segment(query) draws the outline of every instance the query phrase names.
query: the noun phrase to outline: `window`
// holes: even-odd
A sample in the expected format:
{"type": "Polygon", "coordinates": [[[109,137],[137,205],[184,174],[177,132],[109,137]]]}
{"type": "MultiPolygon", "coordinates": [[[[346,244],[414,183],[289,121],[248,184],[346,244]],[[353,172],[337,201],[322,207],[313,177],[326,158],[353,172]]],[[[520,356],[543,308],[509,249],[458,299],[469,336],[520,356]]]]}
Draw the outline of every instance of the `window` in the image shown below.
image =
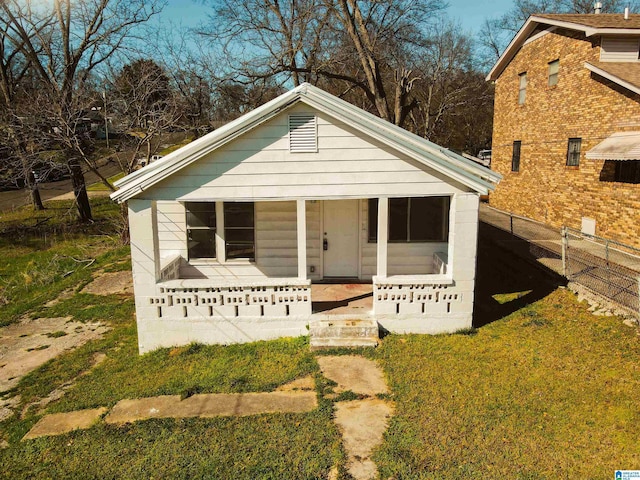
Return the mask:
{"type": "Polygon", "coordinates": [[[254,261],[255,259],[254,214],[254,202],[226,202],[224,205],[224,225],[226,252],[226,260],[244,258],[254,261]]]}
{"type": "Polygon", "coordinates": [[[514,172],[519,172],[520,167],[521,147],[521,141],[514,141],[513,143],[512,162],[511,171],[514,172]]]}
{"type": "Polygon", "coordinates": [[[526,94],[527,80],[527,76],[526,72],[519,74],[519,88],[518,103],[520,104],[524,104],[525,102],[526,94]]]}
{"type": "Polygon", "coordinates": [[[623,160],[615,162],[615,174],[614,181],[624,183],[636,184],[640,184],[640,160],[623,160]]]}
{"type": "Polygon", "coordinates": [[[559,59],[549,62],[548,67],[549,67],[548,72],[548,84],[549,86],[553,86],[557,85],[558,81],[559,63],[559,59]]]}
{"type": "Polygon", "coordinates": [[[186,218],[188,245],[188,254],[189,258],[216,258],[215,242],[216,222],[215,202],[192,202],[185,205],[187,214],[186,218]]]}
{"type": "Polygon", "coordinates": [[[254,220],[254,204],[250,202],[225,202],[223,206],[223,218],[216,218],[216,202],[190,202],[185,204],[186,212],[188,255],[189,259],[216,258],[216,232],[224,231],[225,250],[226,260],[244,258],[255,261],[254,220]]]}
{"type": "MultiPolygon", "coordinates": [[[[389,225],[388,238],[389,242],[401,243],[406,242],[443,242],[448,240],[449,209],[450,197],[412,197],[410,198],[395,198],[389,200],[389,225]]],[[[378,199],[369,199],[369,243],[377,242],[378,210],[378,199]]]]}
{"type": "Polygon", "coordinates": [[[579,166],[581,146],[581,138],[570,138],[568,142],[567,155],[566,166],[579,166]]]}

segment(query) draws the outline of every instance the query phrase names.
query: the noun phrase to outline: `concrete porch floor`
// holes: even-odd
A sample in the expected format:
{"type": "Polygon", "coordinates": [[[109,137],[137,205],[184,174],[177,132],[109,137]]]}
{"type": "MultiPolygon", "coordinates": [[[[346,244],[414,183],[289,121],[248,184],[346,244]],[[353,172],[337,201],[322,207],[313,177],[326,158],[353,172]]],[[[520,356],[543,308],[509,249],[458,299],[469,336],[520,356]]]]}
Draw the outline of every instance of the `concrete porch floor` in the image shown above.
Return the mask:
{"type": "Polygon", "coordinates": [[[358,315],[367,316],[373,311],[373,301],[372,284],[357,284],[347,283],[345,284],[311,284],[312,311],[314,314],[333,315],[358,315]]]}

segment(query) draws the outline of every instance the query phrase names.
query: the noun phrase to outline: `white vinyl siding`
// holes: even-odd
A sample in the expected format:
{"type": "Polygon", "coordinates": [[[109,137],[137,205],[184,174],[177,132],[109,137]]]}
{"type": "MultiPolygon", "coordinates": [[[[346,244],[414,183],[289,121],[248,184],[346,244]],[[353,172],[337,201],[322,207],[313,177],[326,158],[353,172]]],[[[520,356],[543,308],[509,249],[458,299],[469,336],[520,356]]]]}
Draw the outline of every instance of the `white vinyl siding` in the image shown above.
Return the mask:
{"type": "Polygon", "coordinates": [[[424,166],[377,141],[356,132],[346,125],[318,113],[318,152],[301,155],[289,152],[288,115],[282,114],[193,164],[179,171],[142,194],[158,199],[177,199],[181,201],[225,200],[250,201],[308,198],[318,199],[363,198],[374,196],[420,196],[427,192],[434,195],[448,195],[468,191],[465,187],[424,166]]]}
{"type": "Polygon", "coordinates": [[[157,201],[158,235],[160,254],[161,259],[170,258],[179,255],[186,259],[188,254],[187,252],[186,233],[186,217],[184,205],[178,202],[172,201],[157,201]]]}
{"type": "Polygon", "coordinates": [[[637,62],[639,59],[639,41],[638,37],[603,37],[602,39],[600,55],[600,61],[605,62],[637,62]]]}

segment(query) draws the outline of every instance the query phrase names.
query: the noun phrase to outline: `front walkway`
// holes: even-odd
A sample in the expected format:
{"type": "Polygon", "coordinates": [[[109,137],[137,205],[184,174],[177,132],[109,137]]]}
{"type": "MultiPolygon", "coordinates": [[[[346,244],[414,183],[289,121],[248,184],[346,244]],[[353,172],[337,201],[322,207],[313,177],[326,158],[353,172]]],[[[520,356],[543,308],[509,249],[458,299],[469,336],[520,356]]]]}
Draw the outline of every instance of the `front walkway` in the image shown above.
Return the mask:
{"type": "MultiPolygon", "coordinates": [[[[41,418],[24,437],[23,441],[46,436],[60,435],[76,430],[88,429],[102,420],[106,423],[117,425],[155,418],[187,418],[191,417],[208,418],[223,416],[240,416],[275,413],[307,413],[318,407],[318,400],[313,377],[304,377],[282,386],[275,391],[237,394],[196,394],[183,399],[178,395],[173,395],[121,400],[110,411],[106,407],[46,415],[41,418]]],[[[378,475],[377,467],[371,459],[372,452],[383,442],[385,432],[394,410],[394,403],[384,397],[390,393],[381,369],[374,361],[358,356],[318,356],[317,360],[322,374],[328,379],[336,382],[336,388],[325,398],[334,399],[335,421],[342,435],[344,448],[347,455],[347,470],[355,480],[372,480],[378,475]],[[339,401],[340,395],[346,393],[357,396],[356,400],[339,401]]],[[[334,467],[330,473],[329,480],[337,478],[338,468],[334,467]]]]}

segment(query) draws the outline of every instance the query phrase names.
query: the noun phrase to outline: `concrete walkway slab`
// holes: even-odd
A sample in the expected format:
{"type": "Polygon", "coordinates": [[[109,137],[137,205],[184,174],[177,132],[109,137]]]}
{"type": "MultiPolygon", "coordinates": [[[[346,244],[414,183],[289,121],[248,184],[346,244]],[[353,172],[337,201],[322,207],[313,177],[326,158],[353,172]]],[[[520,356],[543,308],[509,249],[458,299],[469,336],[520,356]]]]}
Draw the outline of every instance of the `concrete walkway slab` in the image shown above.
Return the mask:
{"type": "Polygon", "coordinates": [[[63,413],[59,413],[47,415],[41,418],[23,438],[23,440],[31,439],[46,436],[58,435],[70,432],[79,429],[87,429],[94,425],[107,410],[104,406],[99,408],[91,409],[63,413]]]}
{"type": "Polygon", "coordinates": [[[268,413],[301,413],[311,411],[317,407],[317,400],[315,391],[291,391],[287,392],[269,392],[238,394],[197,394],[182,400],[179,395],[162,396],[119,401],[105,418],[105,423],[118,424],[154,418],[181,418],[196,417],[209,418],[221,416],[243,416],[268,413]]]}
{"type": "Polygon", "coordinates": [[[393,412],[391,403],[377,399],[368,399],[335,403],[335,421],[342,433],[344,447],[348,457],[347,470],[356,480],[367,480],[376,478],[378,473],[376,465],[370,458],[374,449],[383,443],[383,433],[387,428],[389,419],[393,412]]]}
{"type": "Polygon", "coordinates": [[[384,394],[390,392],[384,378],[383,372],[374,361],[358,356],[348,355],[350,356],[318,356],[317,360],[323,375],[338,384],[336,388],[337,392],[349,390],[357,394],[369,395],[384,394]]]}

